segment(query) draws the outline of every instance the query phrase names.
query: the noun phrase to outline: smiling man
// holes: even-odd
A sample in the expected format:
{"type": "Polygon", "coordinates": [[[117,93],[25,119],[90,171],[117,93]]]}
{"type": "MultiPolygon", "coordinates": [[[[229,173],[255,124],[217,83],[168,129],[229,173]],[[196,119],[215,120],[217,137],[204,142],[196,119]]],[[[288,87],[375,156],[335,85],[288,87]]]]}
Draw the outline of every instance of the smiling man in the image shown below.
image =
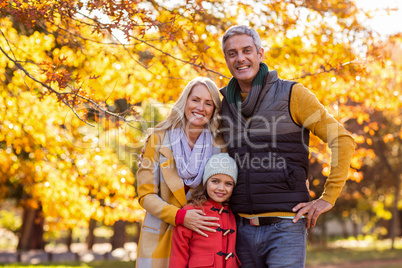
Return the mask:
{"type": "Polygon", "coordinates": [[[236,251],[243,267],[304,267],[305,262],[307,229],[314,226],[320,214],[332,208],[345,183],[354,147],[353,137],[334,119],[308,89],[295,82],[280,79],[275,70],[268,70],[268,66],[263,61],[264,52],[259,35],[254,29],[246,26],[234,26],[227,30],[222,39],[222,47],[227,65],[233,77],[227,86],[220,90],[223,96],[222,111],[222,130],[229,153],[236,161],[239,173],[238,181],[231,198],[231,208],[238,215],[237,225],[238,231],[236,251]],[[331,151],[330,173],[327,179],[322,196],[318,200],[309,201],[309,193],[306,184],[309,162],[309,136],[310,132],[329,144],[331,151]]]}

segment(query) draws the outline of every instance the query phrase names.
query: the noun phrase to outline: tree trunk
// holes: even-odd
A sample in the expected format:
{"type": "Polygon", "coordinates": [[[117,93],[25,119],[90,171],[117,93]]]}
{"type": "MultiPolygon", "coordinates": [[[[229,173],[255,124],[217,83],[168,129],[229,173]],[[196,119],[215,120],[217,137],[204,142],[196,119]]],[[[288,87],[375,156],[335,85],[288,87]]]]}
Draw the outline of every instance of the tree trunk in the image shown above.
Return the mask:
{"type": "Polygon", "coordinates": [[[124,248],[124,245],[126,241],[126,234],[125,230],[126,222],[122,220],[118,220],[120,221],[116,221],[114,225],[114,233],[111,239],[112,250],[114,250],[118,248],[124,248]]]}
{"type": "Polygon", "coordinates": [[[88,250],[92,250],[93,246],[95,242],[94,230],[96,226],[96,221],[94,219],[90,219],[88,230],[88,233],[86,241],[88,250]]]}
{"type": "Polygon", "coordinates": [[[142,223],[141,221],[137,221],[139,222],[135,222],[135,223],[137,227],[137,231],[134,238],[134,241],[138,244],[140,236],[141,229],[142,223]]]}
{"type": "Polygon", "coordinates": [[[402,228],[402,211],[400,210],[398,210],[399,218],[399,223],[398,223],[400,234],[401,236],[402,228]]]}
{"type": "Polygon", "coordinates": [[[352,222],[353,230],[353,235],[357,240],[357,238],[359,234],[359,228],[358,224],[354,221],[352,222]]]}
{"type": "Polygon", "coordinates": [[[45,245],[43,237],[44,231],[43,229],[44,219],[41,206],[37,209],[29,207],[24,207],[23,218],[23,223],[21,229],[19,241],[17,248],[19,250],[24,250],[39,249],[43,250],[45,245]]]}
{"type": "Polygon", "coordinates": [[[401,170],[400,166],[398,171],[398,169],[394,169],[393,167],[386,156],[384,152],[386,150],[386,146],[384,142],[380,139],[379,139],[377,143],[376,143],[379,150],[378,149],[378,154],[380,158],[385,165],[385,166],[389,171],[394,178],[394,199],[392,211],[392,221],[390,230],[391,244],[391,249],[394,249],[395,238],[398,234],[399,229],[398,231],[397,229],[398,225],[398,209],[397,205],[399,200],[399,194],[401,186],[400,185],[400,179],[401,170]]]}
{"type": "Polygon", "coordinates": [[[66,245],[68,249],[69,252],[71,252],[71,246],[73,238],[72,237],[73,233],[73,229],[69,228],[71,229],[68,229],[68,231],[66,241],[66,245]]]}
{"type": "Polygon", "coordinates": [[[349,235],[346,224],[346,221],[342,219],[339,219],[340,224],[342,229],[343,238],[346,239],[350,236],[349,235]]]}
{"type": "Polygon", "coordinates": [[[327,246],[327,237],[328,235],[327,230],[327,226],[326,215],[324,212],[320,217],[322,218],[322,222],[321,223],[322,227],[322,231],[320,239],[321,240],[320,243],[321,244],[325,247],[327,246]]]}
{"type": "Polygon", "coordinates": [[[391,244],[391,248],[392,250],[395,249],[395,239],[399,234],[399,218],[398,203],[399,199],[400,183],[399,178],[396,179],[398,180],[395,186],[394,201],[392,213],[392,223],[391,225],[392,227],[390,231],[391,239],[392,243],[391,244]]]}

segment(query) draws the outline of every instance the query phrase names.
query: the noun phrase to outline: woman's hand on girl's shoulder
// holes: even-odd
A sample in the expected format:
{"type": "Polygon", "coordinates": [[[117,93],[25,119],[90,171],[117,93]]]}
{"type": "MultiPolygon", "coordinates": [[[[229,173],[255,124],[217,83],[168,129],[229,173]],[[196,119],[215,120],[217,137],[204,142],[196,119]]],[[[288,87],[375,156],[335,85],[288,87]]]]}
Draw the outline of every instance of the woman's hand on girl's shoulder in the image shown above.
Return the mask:
{"type": "Polygon", "coordinates": [[[186,213],[183,225],[187,228],[205,237],[208,237],[208,235],[202,231],[215,232],[216,232],[216,230],[208,227],[208,226],[213,227],[217,227],[221,226],[219,224],[215,222],[210,222],[213,221],[217,221],[220,219],[216,217],[214,217],[206,216],[204,212],[202,210],[198,209],[190,209],[186,211],[186,213]]]}

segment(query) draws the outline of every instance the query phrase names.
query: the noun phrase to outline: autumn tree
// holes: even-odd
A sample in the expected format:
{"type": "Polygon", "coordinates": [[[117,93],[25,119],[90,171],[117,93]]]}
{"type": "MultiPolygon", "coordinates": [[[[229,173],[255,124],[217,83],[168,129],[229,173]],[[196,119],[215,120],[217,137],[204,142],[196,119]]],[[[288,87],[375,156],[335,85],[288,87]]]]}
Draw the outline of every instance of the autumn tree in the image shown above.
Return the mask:
{"type": "Polygon", "coordinates": [[[400,217],[402,206],[400,201],[402,173],[401,165],[402,125],[402,82],[398,74],[402,71],[402,52],[401,48],[402,38],[400,32],[383,42],[378,42],[373,48],[374,52],[381,57],[381,61],[370,64],[366,70],[367,74],[364,82],[369,86],[366,94],[358,107],[368,115],[361,124],[361,128],[356,130],[356,140],[360,148],[371,152],[371,157],[363,161],[358,169],[364,174],[362,184],[355,192],[360,205],[365,205],[373,216],[366,229],[376,232],[376,223],[382,220],[390,221],[386,227],[378,228],[377,233],[392,238],[392,248],[396,236],[400,235],[402,224],[400,217]],[[373,98],[367,98],[370,93],[373,98]]]}
{"type": "MultiPolygon", "coordinates": [[[[42,208],[47,220],[65,219],[61,224],[70,227],[90,218],[101,220],[109,224],[119,220],[136,220],[125,212],[135,211],[133,183],[134,179],[129,169],[135,161],[126,154],[136,153],[143,143],[146,128],[153,127],[141,115],[140,103],[151,100],[168,103],[176,99],[187,82],[198,75],[208,76],[220,86],[226,85],[230,77],[221,49],[220,37],[231,25],[246,24],[259,31],[265,50],[265,61],[271,69],[277,70],[282,78],[292,79],[307,86],[336,118],[347,125],[356,122],[353,132],[359,133],[359,128],[371,123],[370,109],[384,111],[377,96],[387,96],[387,102],[393,107],[401,101],[393,95],[366,85],[374,82],[371,69],[383,59],[375,48],[376,36],[360,24],[359,18],[366,16],[352,1],[295,1],[260,1],[249,3],[242,1],[171,1],[50,0],[42,1],[0,0],[0,74],[2,93],[1,103],[2,107],[0,138],[2,150],[0,155],[9,168],[2,168],[1,192],[5,193],[11,187],[25,197],[28,208],[42,208]],[[116,110],[116,100],[126,100],[128,110],[116,110]]],[[[312,194],[319,197],[318,187],[329,171],[327,148],[317,138],[312,137],[311,163],[318,165],[311,174],[312,194]]],[[[358,143],[357,152],[353,158],[350,179],[358,184],[364,177],[361,167],[374,151],[358,143]]]]}
{"type": "MultiPolygon", "coordinates": [[[[88,106],[76,107],[74,111],[58,104],[59,99],[54,95],[44,96],[40,89],[29,85],[33,81],[26,81],[12,61],[1,59],[2,78],[0,102],[1,107],[0,152],[1,164],[0,180],[1,198],[17,198],[24,209],[24,222],[22,227],[19,245],[19,249],[43,248],[44,244],[41,230],[67,229],[77,226],[87,226],[90,218],[110,224],[119,220],[138,221],[142,212],[136,202],[133,174],[129,166],[122,163],[112,146],[108,146],[104,133],[115,123],[105,120],[105,116],[98,112],[93,117],[98,119],[97,129],[87,125],[78,119],[74,113],[91,111],[88,106]]],[[[16,43],[26,44],[26,50],[13,51],[12,56],[24,60],[26,56],[41,57],[51,50],[59,51],[52,38],[47,38],[45,34],[36,32],[30,35],[21,34],[13,27],[10,20],[3,18],[1,22],[2,33],[11,35],[16,43]]],[[[11,44],[10,40],[2,39],[1,47],[11,44]]]]}

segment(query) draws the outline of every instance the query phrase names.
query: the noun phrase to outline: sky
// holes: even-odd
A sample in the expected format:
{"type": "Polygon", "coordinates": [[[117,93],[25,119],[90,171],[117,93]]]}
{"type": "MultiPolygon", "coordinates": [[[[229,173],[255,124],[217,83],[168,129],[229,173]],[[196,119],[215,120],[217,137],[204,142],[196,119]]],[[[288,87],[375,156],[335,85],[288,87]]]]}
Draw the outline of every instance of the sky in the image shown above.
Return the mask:
{"type": "Polygon", "coordinates": [[[384,37],[388,35],[397,33],[402,31],[402,0],[355,0],[357,6],[362,8],[366,10],[374,10],[378,9],[377,13],[374,18],[366,22],[370,27],[384,37]],[[386,8],[398,8],[399,10],[391,12],[388,16],[386,11],[383,10],[386,8]]]}
{"type": "MultiPolygon", "coordinates": [[[[375,12],[374,18],[368,21],[362,22],[365,23],[375,31],[384,39],[388,36],[402,31],[402,0],[355,0],[356,5],[361,8],[375,12]],[[389,14],[383,9],[387,8],[398,8],[398,11],[393,11],[389,14]]],[[[121,42],[126,43],[125,39],[122,33],[118,31],[113,31],[115,35],[121,42]]],[[[104,22],[109,22],[108,18],[99,13],[93,12],[92,15],[96,15],[104,19],[104,22]]],[[[83,8],[82,12],[89,15],[87,11],[83,8]]]]}

